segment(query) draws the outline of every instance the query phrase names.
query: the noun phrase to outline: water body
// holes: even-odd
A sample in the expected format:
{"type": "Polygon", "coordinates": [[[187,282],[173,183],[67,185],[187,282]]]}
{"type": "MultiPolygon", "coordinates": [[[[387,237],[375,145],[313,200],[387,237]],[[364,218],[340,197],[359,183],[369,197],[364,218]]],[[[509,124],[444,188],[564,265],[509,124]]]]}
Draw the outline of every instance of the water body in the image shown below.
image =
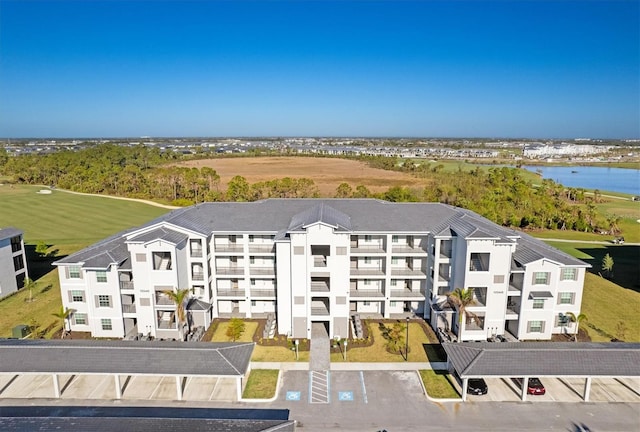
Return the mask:
{"type": "Polygon", "coordinates": [[[543,178],[549,179],[568,187],[582,188],[587,189],[597,189],[602,192],[607,191],[631,194],[634,195],[640,195],[640,170],[634,169],[584,166],[521,166],[529,171],[541,173],[543,178]]]}

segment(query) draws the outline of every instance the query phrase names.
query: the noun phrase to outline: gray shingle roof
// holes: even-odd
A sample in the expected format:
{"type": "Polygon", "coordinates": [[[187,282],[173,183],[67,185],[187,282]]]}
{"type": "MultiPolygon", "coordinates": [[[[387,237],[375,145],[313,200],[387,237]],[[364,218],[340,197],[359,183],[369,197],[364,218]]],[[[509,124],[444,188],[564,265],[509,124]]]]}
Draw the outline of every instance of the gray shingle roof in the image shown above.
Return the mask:
{"type": "Polygon", "coordinates": [[[3,240],[15,237],[15,236],[22,235],[23,231],[17,229],[12,227],[8,227],[0,229],[0,240],[3,240]]]}
{"type": "Polygon", "coordinates": [[[166,242],[171,244],[176,245],[187,239],[189,237],[187,235],[181,232],[165,227],[161,227],[129,238],[128,242],[137,242],[146,243],[157,240],[162,240],[166,242]]]}
{"type": "Polygon", "coordinates": [[[288,228],[291,232],[308,226],[314,223],[321,222],[336,228],[340,231],[351,231],[351,226],[350,217],[344,213],[333,208],[321,201],[320,203],[292,217],[288,228]]]}
{"type": "Polygon", "coordinates": [[[0,372],[9,373],[106,373],[164,375],[183,375],[236,376],[245,374],[254,348],[254,343],[224,343],[119,341],[69,340],[10,340],[0,340],[0,372]]]}
{"type": "Polygon", "coordinates": [[[449,359],[461,378],[499,376],[497,377],[555,376],[640,377],[640,343],[596,343],[518,342],[496,343],[483,342],[479,343],[443,343],[449,359]]]}
{"type": "Polygon", "coordinates": [[[53,264],[59,264],[84,263],[83,267],[106,269],[112,264],[122,264],[129,259],[129,254],[123,236],[123,235],[132,230],[130,230],[114,235],[80,251],[58,260],[53,264]]]}

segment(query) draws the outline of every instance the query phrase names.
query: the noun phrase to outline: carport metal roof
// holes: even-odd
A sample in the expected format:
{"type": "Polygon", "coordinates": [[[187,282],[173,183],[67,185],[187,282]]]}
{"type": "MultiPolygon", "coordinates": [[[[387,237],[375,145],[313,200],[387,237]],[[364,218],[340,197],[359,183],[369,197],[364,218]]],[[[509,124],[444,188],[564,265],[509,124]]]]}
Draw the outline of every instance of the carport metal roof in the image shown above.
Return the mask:
{"type": "Polygon", "coordinates": [[[485,342],[464,342],[462,343],[444,343],[443,346],[451,363],[461,378],[470,378],[495,376],[500,377],[547,376],[558,377],[563,376],[586,377],[640,377],[640,343],[584,343],[562,342],[509,342],[505,343],[485,342]]]}
{"type": "Polygon", "coordinates": [[[152,375],[187,376],[217,376],[238,377],[246,374],[255,343],[213,343],[157,341],[107,341],[85,340],[22,340],[8,339],[0,341],[0,373],[34,373],[152,375]]]}

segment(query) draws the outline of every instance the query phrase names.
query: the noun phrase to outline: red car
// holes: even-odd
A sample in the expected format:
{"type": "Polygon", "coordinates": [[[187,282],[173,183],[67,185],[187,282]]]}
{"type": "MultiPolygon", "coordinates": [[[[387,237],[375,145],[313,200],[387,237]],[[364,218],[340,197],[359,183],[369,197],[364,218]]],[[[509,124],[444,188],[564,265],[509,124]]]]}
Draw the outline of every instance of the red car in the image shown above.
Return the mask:
{"type": "MultiPolygon", "coordinates": [[[[544,386],[538,378],[528,378],[528,384],[527,393],[531,395],[543,395],[547,392],[544,386]]],[[[522,387],[522,379],[520,378],[513,379],[521,389],[522,387]]]]}

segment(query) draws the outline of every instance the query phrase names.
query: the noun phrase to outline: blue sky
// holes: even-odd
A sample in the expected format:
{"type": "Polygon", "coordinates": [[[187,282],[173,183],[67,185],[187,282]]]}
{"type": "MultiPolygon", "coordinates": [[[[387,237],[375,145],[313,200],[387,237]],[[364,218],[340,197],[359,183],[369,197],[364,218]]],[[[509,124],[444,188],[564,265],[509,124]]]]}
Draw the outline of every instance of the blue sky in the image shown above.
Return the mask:
{"type": "Polygon", "coordinates": [[[24,1],[0,0],[0,137],[269,136],[421,136],[425,137],[640,138],[640,5],[639,1],[392,1],[152,1],[24,1]]]}

